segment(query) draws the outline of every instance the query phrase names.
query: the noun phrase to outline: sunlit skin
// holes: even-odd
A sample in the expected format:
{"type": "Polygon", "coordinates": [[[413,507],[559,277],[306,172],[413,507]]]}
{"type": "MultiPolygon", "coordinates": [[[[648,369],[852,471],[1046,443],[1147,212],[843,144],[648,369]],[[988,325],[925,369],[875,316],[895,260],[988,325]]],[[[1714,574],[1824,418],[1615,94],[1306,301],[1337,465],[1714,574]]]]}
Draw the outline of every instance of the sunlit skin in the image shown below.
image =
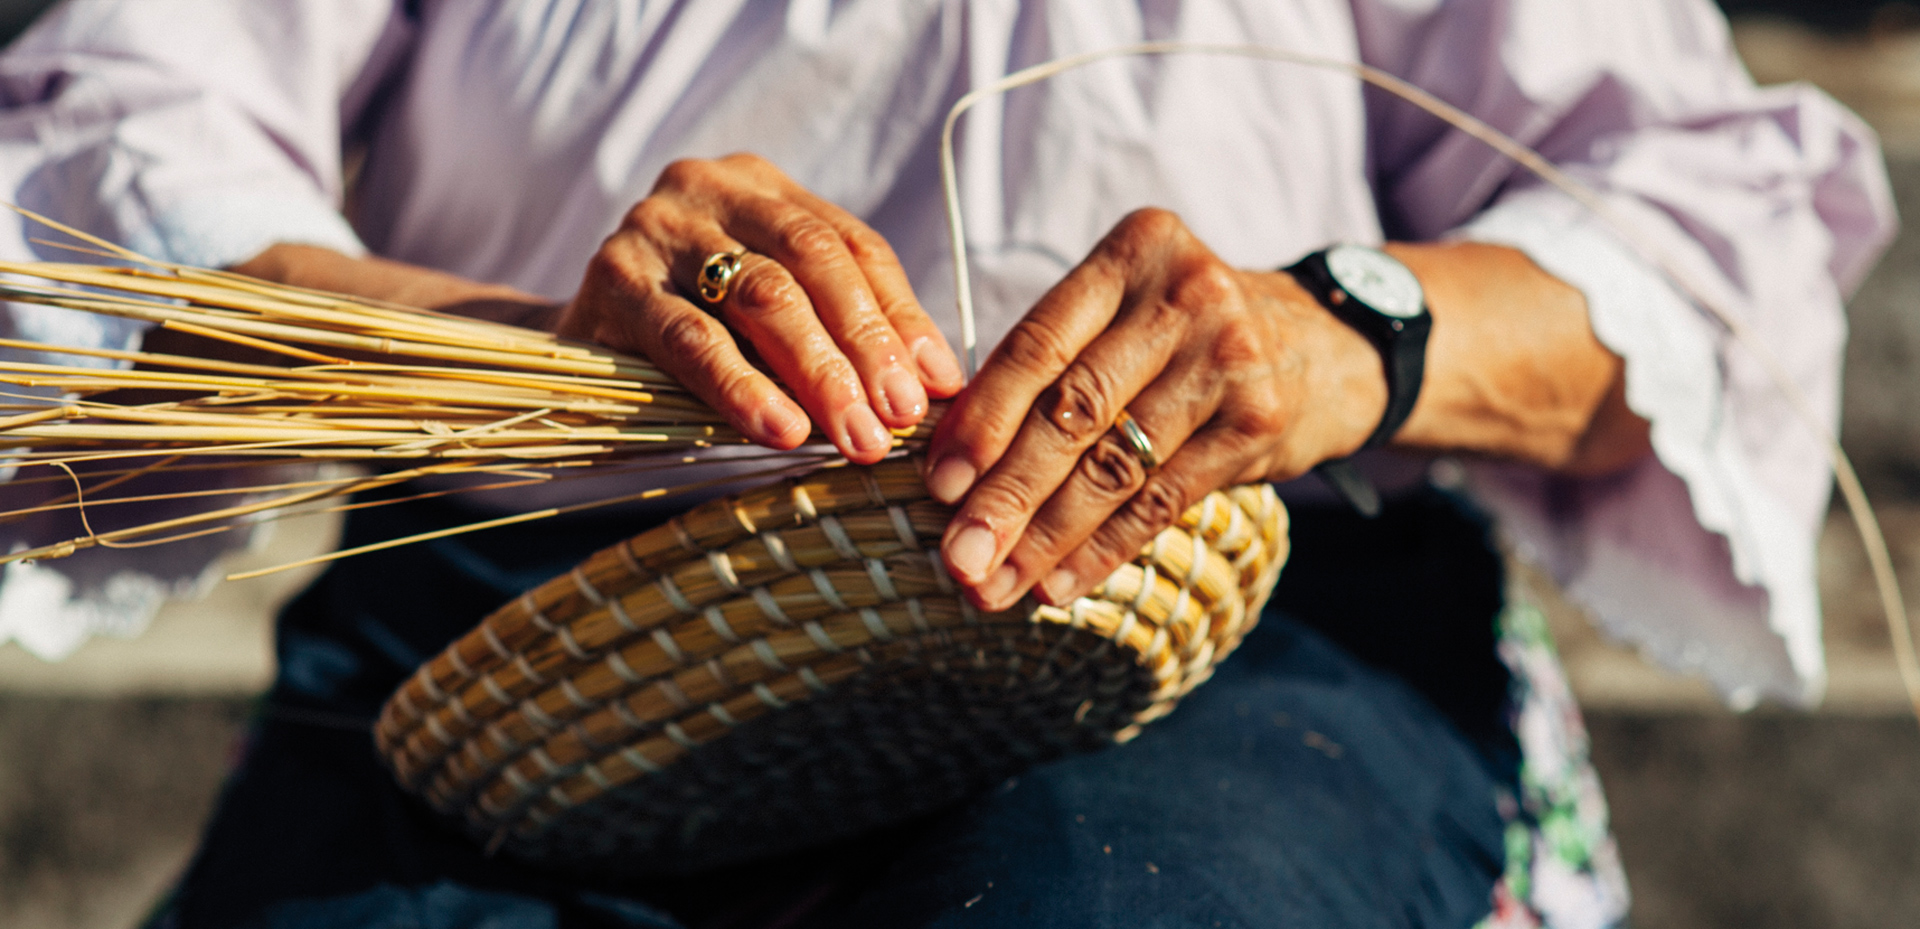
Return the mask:
{"type": "MultiPolygon", "coordinates": [[[[1043,602],[1061,603],[1086,592],[1208,491],[1239,482],[1289,479],[1358,448],[1381,419],[1387,392],[1379,353],[1283,272],[1230,268],[1168,211],[1142,210],[1126,217],[1022,318],[963,391],[959,365],[882,237],[846,212],[807,192],[760,158],[676,162],[593,257],[579,292],[566,305],[404,264],[295,245],[276,245],[236,269],[269,279],[554,329],[651,358],[755,440],[778,449],[800,445],[815,424],[852,461],[875,462],[888,451],[885,430],[919,423],[931,398],[955,397],[927,450],[929,490],[960,508],[943,541],[942,558],[979,606],[1004,610],[1030,591],[1043,602]],[[717,317],[687,297],[707,256],[743,246],[749,252],[717,317]],[[1111,425],[1123,408],[1144,428],[1163,464],[1150,474],[1111,425]],[[791,398],[748,360],[751,354],[791,388],[791,398]]],[[[1510,248],[1470,243],[1396,244],[1385,247],[1420,277],[1434,318],[1423,390],[1394,447],[1499,457],[1579,476],[1616,471],[1649,453],[1648,425],[1624,403],[1623,363],[1593,336],[1582,295],[1510,248]]]]}

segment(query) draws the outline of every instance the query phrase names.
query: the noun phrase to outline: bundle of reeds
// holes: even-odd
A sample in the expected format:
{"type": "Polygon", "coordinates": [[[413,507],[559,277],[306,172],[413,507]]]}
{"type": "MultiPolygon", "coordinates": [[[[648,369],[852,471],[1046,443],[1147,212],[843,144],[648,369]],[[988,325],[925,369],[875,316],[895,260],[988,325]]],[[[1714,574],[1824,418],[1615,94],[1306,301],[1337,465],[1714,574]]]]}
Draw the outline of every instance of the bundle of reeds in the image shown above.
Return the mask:
{"type": "MultiPolygon", "coordinates": [[[[338,504],[338,498],[431,475],[467,475],[460,493],[555,481],[612,468],[655,471],[696,463],[711,449],[748,444],[719,415],[647,361],[529,329],[265,282],[230,273],[158,262],[43,220],[90,244],[93,255],[121,265],[0,262],[0,298],[128,318],[237,349],[248,361],[137,351],[79,348],[0,338],[0,413],[0,447],[18,471],[6,488],[16,494],[39,486],[42,497],[1,511],[0,518],[72,509],[79,517],[74,535],[1,556],[0,561],[59,557],[87,547],[137,545],[220,531],[263,515],[305,512],[338,504]],[[95,532],[86,516],[117,505],[196,499],[207,504],[197,512],[95,532]],[[268,477],[194,489],[141,492],[149,476],[252,467],[268,477]],[[291,481],[269,466],[294,461],[355,463],[373,468],[291,481]],[[116,366],[59,363],[62,355],[100,359],[116,366]],[[47,484],[63,485],[64,496],[44,499],[47,484]]],[[[820,466],[837,458],[828,445],[812,445],[790,452],[732,455],[736,471],[777,475],[820,466]]],[[[466,528],[481,528],[692,489],[697,485],[662,477],[629,495],[492,519],[466,528]]],[[[897,436],[903,446],[922,440],[931,423],[897,436]]]]}

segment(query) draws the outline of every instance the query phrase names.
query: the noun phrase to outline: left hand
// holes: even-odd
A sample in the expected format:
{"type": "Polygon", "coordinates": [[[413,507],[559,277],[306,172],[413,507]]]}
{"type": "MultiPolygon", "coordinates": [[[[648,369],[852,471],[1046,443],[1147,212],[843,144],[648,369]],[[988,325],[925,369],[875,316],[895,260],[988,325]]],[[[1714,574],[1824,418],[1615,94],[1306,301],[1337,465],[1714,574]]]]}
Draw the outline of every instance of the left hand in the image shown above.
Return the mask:
{"type": "Polygon", "coordinates": [[[1004,610],[1035,586],[1042,601],[1061,605],[1091,589],[1207,493],[1238,482],[1289,479],[1358,448],[1381,418],[1387,393],[1379,356],[1362,337],[1332,316],[1286,273],[1231,269],[1169,212],[1145,209],[1128,216],[1009,333],[940,423],[929,449],[928,487],[943,501],[966,500],[946,532],[942,553],[947,566],[983,609],[1004,610]],[[1144,429],[1162,466],[1151,473],[1113,425],[1123,409],[1144,429]]]}

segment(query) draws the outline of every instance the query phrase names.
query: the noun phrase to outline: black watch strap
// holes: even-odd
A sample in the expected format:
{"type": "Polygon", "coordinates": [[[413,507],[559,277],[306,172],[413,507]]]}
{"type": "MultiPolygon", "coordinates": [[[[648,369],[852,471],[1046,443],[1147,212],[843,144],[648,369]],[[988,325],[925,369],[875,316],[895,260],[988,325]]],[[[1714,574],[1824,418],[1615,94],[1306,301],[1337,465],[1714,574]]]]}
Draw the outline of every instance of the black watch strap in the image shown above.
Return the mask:
{"type": "Polygon", "coordinates": [[[1373,309],[1345,292],[1335,280],[1327,264],[1327,251],[1319,251],[1284,269],[1298,280],[1326,309],[1365,337],[1381,355],[1389,398],[1381,420],[1361,448],[1374,448],[1388,442],[1410,415],[1416,403],[1424,377],[1425,349],[1431,326],[1431,317],[1424,312],[1407,319],[1390,317],[1373,309]]]}
{"type": "Polygon", "coordinates": [[[1431,326],[1431,318],[1424,315],[1405,322],[1399,338],[1391,350],[1380,346],[1389,394],[1388,402],[1381,421],[1362,447],[1371,448],[1386,444],[1406,421],[1415,406],[1424,377],[1425,349],[1431,326]]]}

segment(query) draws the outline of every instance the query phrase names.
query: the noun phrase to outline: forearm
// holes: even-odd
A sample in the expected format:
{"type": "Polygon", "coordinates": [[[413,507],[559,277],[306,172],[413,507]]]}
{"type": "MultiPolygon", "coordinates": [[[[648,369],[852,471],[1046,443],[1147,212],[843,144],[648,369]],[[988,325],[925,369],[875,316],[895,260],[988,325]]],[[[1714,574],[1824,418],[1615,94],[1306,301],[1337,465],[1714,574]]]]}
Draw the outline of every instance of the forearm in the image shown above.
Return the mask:
{"type": "Polygon", "coordinates": [[[352,257],[333,250],[305,245],[278,244],[230,270],[255,277],[295,286],[335,292],[543,330],[551,329],[559,314],[559,305],[507,286],[477,282],[448,273],[373,256],[352,257]]]}
{"type": "Polygon", "coordinates": [[[1649,452],[1648,425],[1625,404],[1624,363],[1593,335],[1583,295],[1511,248],[1473,243],[1393,244],[1386,248],[1420,277],[1435,321],[1428,346],[1425,382],[1416,408],[1393,442],[1402,447],[1481,454],[1525,462],[1565,473],[1600,475],[1626,466],[1649,452]]]}

